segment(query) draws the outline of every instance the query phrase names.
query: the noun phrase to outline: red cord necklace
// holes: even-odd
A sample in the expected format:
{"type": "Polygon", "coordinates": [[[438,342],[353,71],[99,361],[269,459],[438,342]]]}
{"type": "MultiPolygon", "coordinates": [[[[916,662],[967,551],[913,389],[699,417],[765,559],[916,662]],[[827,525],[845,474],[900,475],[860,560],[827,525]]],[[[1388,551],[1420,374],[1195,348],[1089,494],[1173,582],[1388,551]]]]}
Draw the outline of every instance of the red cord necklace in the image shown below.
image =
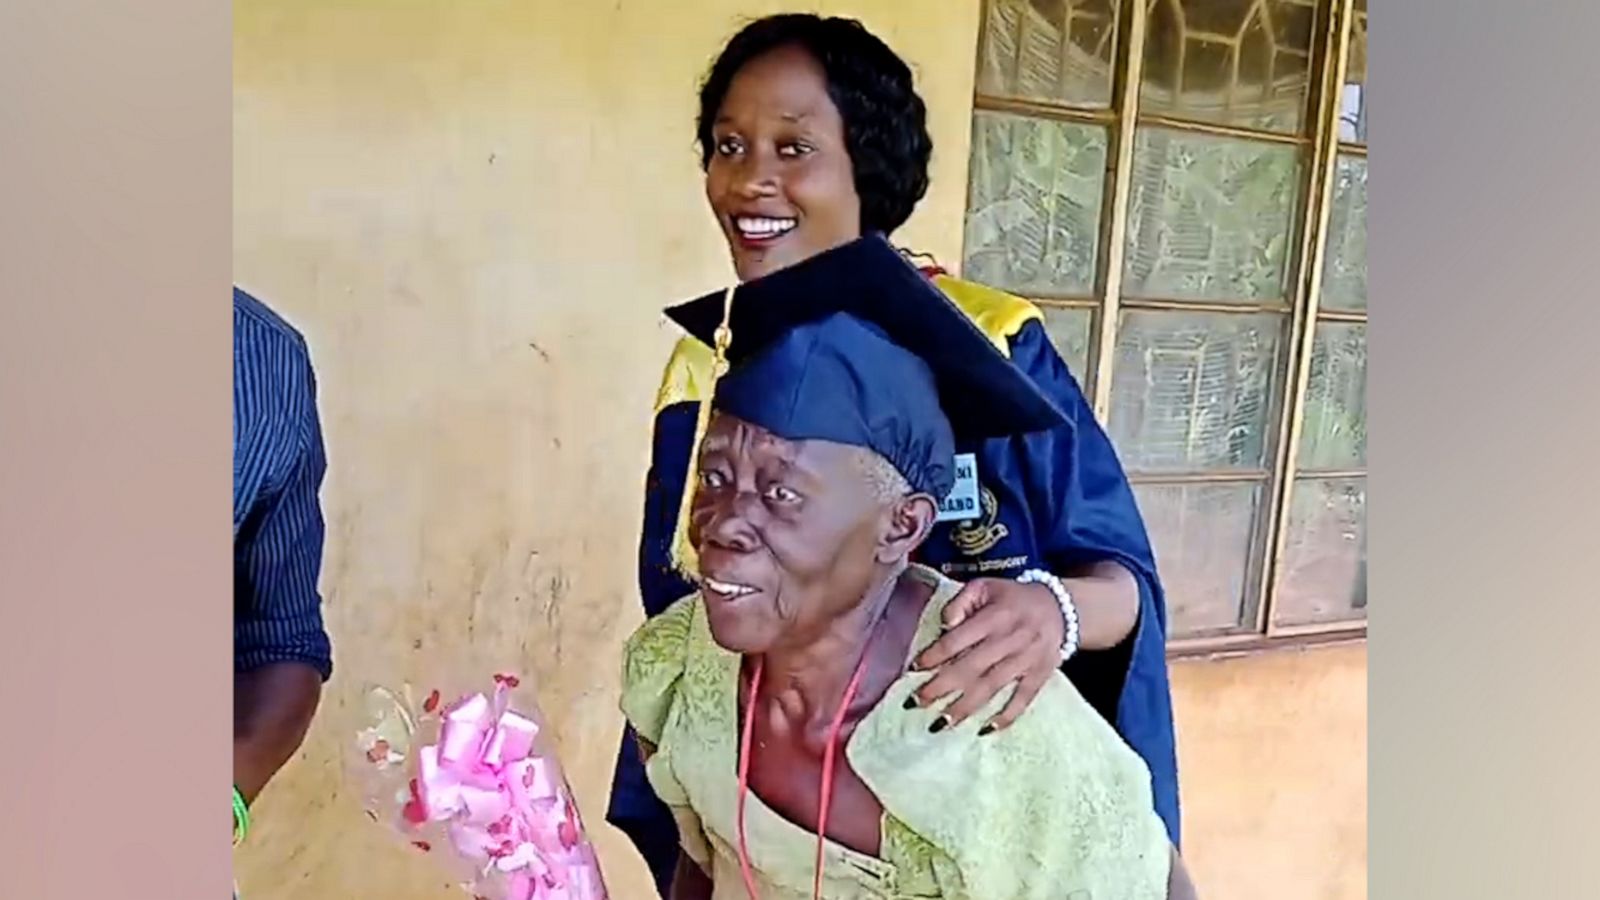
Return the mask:
{"type": "MultiPolygon", "coordinates": [[[[820,900],[827,826],[834,784],[834,771],[837,746],[845,715],[858,690],[868,662],[870,648],[876,633],[876,627],[868,639],[828,730],[825,745],[819,799],[817,831],[818,836],[814,878],[813,900],[820,900]]],[[[750,900],[759,900],[749,853],[745,828],[746,801],[749,790],[749,773],[752,751],[755,704],[763,672],[763,661],[758,658],[752,675],[741,738],[741,752],[738,770],[737,823],[741,871],[750,900]]]]}

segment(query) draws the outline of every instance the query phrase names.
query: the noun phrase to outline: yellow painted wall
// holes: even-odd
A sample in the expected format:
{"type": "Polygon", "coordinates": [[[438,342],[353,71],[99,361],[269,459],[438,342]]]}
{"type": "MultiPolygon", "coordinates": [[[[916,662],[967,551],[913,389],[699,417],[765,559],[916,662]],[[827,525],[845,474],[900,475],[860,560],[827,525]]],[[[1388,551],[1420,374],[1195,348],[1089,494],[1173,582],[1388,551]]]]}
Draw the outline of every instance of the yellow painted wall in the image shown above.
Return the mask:
{"type": "MultiPolygon", "coordinates": [[[[293,319],[307,335],[319,371],[330,472],[324,495],[330,523],[324,584],[339,668],[304,752],[262,800],[252,844],[237,857],[242,890],[248,900],[413,900],[452,897],[440,872],[391,843],[341,790],[339,750],[352,731],[361,678],[422,677],[435,661],[465,675],[514,664],[536,675],[569,772],[620,899],[642,896],[643,864],[601,820],[621,721],[614,707],[619,645],[640,618],[633,566],[652,397],[674,334],[656,315],[660,307],[727,282],[726,252],[703,203],[692,127],[697,83],[718,47],[747,18],[802,5],[741,0],[686,3],[652,0],[236,0],[235,9],[235,278],[293,319]]],[[[806,5],[858,16],[917,65],[937,144],[933,192],[902,236],[908,243],[953,259],[959,248],[978,7],[968,0],[861,0],[806,5]]]]}
{"type": "Polygon", "coordinates": [[[1367,851],[1366,839],[1367,651],[1364,644],[1271,652],[1233,659],[1174,662],[1172,667],[1184,809],[1184,853],[1203,897],[1227,900],[1361,900],[1366,897],[1367,851]]]}
{"type": "MultiPolygon", "coordinates": [[[[673,332],[656,317],[659,307],[726,282],[725,252],[702,202],[692,131],[695,84],[718,46],[746,18],[793,7],[858,15],[915,64],[937,142],[932,192],[900,239],[953,263],[959,250],[978,8],[976,0],[837,0],[808,4],[723,0],[676,3],[639,0],[235,0],[235,279],[292,318],[308,336],[318,368],[331,469],[324,494],[330,527],[324,586],[339,668],[305,749],[261,800],[251,843],[236,858],[247,900],[454,899],[441,872],[366,822],[342,782],[340,755],[353,730],[362,681],[481,676],[506,666],[532,672],[618,900],[644,896],[644,867],[602,817],[620,721],[614,705],[619,644],[641,617],[634,591],[634,555],[651,399],[673,332]]],[[[1365,872],[1351,835],[1364,831],[1364,655],[1327,649],[1311,654],[1180,665],[1176,671],[1191,861],[1209,897],[1348,898],[1365,872]],[[1293,800],[1303,787],[1324,800],[1293,800]]]]}

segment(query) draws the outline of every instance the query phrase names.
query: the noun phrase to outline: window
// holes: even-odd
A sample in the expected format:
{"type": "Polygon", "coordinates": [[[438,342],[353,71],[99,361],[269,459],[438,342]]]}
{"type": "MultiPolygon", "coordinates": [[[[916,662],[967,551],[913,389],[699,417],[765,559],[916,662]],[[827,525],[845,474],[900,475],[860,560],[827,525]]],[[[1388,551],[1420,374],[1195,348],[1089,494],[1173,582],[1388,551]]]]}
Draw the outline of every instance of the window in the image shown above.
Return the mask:
{"type": "Polygon", "coordinates": [[[1130,473],[1166,584],[1174,649],[1210,649],[1306,635],[1360,634],[1365,628],[1366,0],[985,0],[978,60],[962,275],[1033,299],[1044,308],[1048,333],[1091,396],[1130,473]]]}

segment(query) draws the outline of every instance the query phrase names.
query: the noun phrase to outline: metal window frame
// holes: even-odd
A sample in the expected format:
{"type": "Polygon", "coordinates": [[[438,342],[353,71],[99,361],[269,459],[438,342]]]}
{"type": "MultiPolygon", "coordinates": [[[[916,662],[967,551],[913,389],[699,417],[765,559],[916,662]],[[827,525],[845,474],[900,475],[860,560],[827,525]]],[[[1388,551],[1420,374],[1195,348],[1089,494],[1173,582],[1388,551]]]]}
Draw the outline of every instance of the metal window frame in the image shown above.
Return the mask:
{"type": "MultiPolygon", "coordinates": [[[[1354,0],[1318,0],[1306,128],[1292,134],[1142,113],[1140,106],[1148,0],[1121,0],[1116,28],[1111,103],[1105,109],[975,93],[974,110],[1106,127],[1108,147],[1093,295],[1029,296],[1047,307],[1092,310],[1085,389],[1097,419],[1108,426],[1118,333],[1123,309],[1233,314],[1274,313],[1289,317],[1276,417],[1268,417],[1276,432],[1269,469],[1130,474],[1134,484],[1167,485],[1259,483],[1266,488],[1264,515],[1247,561],[1247,589],[1242,601],[1255,609],[1236,629],[1176,637],[1168,643],[1173,657],[1251,652],[1293,644],[1316,644],[1365,639],[1366,618],[1289,626],[1274,623],[1273,612],[1287,549],[1288,520],[1296,481],[1366,477],[1366,470],[1301,470],[1297,457],[1318,323],[1367,324],[1366,310],[1321,310],[1320,302],[1336,167],[1340,156],[1367,158],[1367,145],[1339,140],[1340,98],[1347,72],[1357,15],[1354,0]],[[1123,297],[1123,280],[1135,135],[1141,126],[1302,148],[1305,162],[1295,223],[1298,239],[1289,262],[1291,277],[1287,302],[1246,302],[1123,297]]],[[[985,0],[979,30],[990,21],[985,0]]],[[[986,35],[980,31],[979,54],[986,35]]]]}

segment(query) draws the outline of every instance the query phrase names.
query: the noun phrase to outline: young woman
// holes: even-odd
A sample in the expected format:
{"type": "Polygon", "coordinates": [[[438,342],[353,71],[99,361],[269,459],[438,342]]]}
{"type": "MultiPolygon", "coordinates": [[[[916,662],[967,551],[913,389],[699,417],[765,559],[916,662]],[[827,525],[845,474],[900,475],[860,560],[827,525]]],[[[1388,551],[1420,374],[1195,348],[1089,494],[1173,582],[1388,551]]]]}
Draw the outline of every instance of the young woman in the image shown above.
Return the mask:
{"type": "MultiPolygon", "coordinates": [[[[1014,722],[1059,669],[1149,767],[1155,807],[1175,845],[1180,833],[1170,694],[1164,653],[1165,605],[1147,536],[1122,467],[1073,377],[1047,338],[1040,310],[1024,300],[930,270],[927,275],[1065,414],[1065,422],[1042,434],[958,441],[967,478],[954,486],[970,503],[951,503],[917,551],[917,562],[966,583],[960,594],[941,607],[944,635],[921,651],[915,663],[935,673],[914,694],[923,705],[957,694],[940,718],[947,728],[962,724],[1005,690],[1009,701],[983,724],[999,730],[1014,722]]],[[[739,281],[755,280],[871,233],[891,235],[926,193],[932,144],[909,66],[856,21],[790,13],[758,20],[737,33],[716,60],[701,90],[698,129],[708,205],[726,238],[739,281]]],[[[695,588],[672,566],[671,551],[699,403],[709,379],[713,351],[701,340],[681,341],[668,365],[658,399],[640,550],[640,586],[647,615],[656,616],[695,588]]],[[[646,781],[632,733],[625,734],[608,819],[635,841],[664,888],[676,867],[679,841],[672,818],[646,781]]]]}

